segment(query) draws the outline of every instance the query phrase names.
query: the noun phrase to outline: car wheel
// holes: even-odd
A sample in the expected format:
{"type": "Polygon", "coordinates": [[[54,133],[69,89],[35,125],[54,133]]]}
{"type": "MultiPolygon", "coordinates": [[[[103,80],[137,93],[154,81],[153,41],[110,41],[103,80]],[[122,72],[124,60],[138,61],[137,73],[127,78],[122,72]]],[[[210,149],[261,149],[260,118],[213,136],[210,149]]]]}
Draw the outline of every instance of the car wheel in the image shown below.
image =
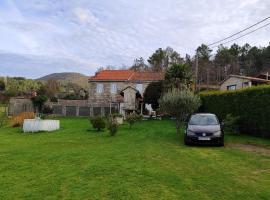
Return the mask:
{"type": "Polygon", "coordinates": [[[188,140],[186,136],[185,136],[184,140],[184,144],[190,146],[188,145],[192,145],[191,144],[188,140]]]}
{"type": "Polygon", "coordinates": [[[223,147],[224,145],[224,138],[223,137],[219,140],[218,145],[219,147],[223,147]]]}

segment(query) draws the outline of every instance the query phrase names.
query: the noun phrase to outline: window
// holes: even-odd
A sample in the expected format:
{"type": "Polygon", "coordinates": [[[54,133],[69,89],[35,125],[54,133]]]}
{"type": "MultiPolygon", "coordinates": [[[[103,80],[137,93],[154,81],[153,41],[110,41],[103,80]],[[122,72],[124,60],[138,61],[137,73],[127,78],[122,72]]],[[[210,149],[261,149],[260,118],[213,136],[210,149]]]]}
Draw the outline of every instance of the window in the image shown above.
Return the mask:
{"type": "Polygon", "coordinates": [[[227,90],[236,90],[236,85],[229,85],[228,87],[227,85],[227,90]]]}
{"type": "Polygon", "coordinates": [[[141,84],[137,84],[136,87],[137,90],[141,93],[142,93],[143,85],[141,84]]]}
{"type": "Polygon", "coordinates": [[[218,125],[219,123],[216,117],[217,116],[211,115],[204,115],[196,114],[198,115],[193,115],[190,120],[189,123],[189,125],[198,125],[202,126],[211,125],[218,125]]]}
{"type": "Polygon", "coordinates": [[[99,83],[97,85],[97,93],[102,93],[103,91],[103,84],[99,83]]]}
{"type": "Polygon", "coordinates": [[[117,92],[117,84],[115,83],[111,83],[111,94],[116,94],[117,92]]]}
{"type": "Polygon", "coordinates": [[[248,87],[249,86],[249,82],[245,82],[241,85],[244,87],[248,87]]]}

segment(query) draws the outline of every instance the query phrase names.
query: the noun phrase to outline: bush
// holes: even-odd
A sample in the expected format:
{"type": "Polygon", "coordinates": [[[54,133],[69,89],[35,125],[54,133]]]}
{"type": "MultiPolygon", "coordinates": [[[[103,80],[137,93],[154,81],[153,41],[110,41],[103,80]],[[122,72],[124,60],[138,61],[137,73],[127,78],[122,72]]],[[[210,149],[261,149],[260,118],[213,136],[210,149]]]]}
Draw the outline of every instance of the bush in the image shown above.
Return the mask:
{"type": "Polygon", "coordinates": [[[48,97],[44,95],[37,95],[39,96],[35,96],[31,98],[31,99],[33,103],[34,107],[38,109],[37,111],[40,112],[42,112],[43,108],[43,107],[45,103],[48,99],[48,97]]]}
{"type": "Polygon", "coordinates": [[[11,119],[11,123],[12,127],[22,127],[24,120],[25,119],[33,119],[35,118],[35,114],[32,112],[23,112],[17,115],[14,115],[11,119]]]}
{"type": "Polygon", "coordinates": [[[137,122],[142,120],[142,116],[135,113],[132,113],[126,116],[126,120],[129,124],[129,125],[131,129],[133,125],[137,122]]]}
{"type": "Polygon", "coordinates": [[[238,122],[240,133],[250,134],[251,135],[270,138],[270,122],[269,118],[270,114],[270,86],[258,86],[245,89],[234,91],[226,91],[220,92],[220,91],[204,93],[200,94],[202,100],[202,104],[201,111],[214,113],[220,118],[218,119],[224,120],[229,113],[233,116],[238,116],[239,118],[238,122]]]}
{"type": "Polygon", "coordinates": [[[42,110],[43,115],[44,114],[48,114],[46,115],[50,114],[53,114],[53,108],[51,106],[47,105],[45,105],[42,110]]]}
{"type": "Polygon", "coordinates": [[[116,118],[110,117],[109,118],[107,125],[107,129],[108,129],[111,136],[113,136],[117,133],[118,129],[118,124],[116,120],[114,119],[116,118]]]}
{"type": "Polygon", "coordinates": [[[235,134],[239,134],[239,125],[238,125],[240,117],[239,119],[239,117],[235,117],[230,114],[227,114],[226,117],[223,122],[224,124],[224,130],[226,133],[235,134]]]}
{"type": "Polygon", "coordinates": [[[6,113],[2,112],[0,112],[0,129],[2,127],[6,124],[7,120],[7,118],[6,113]]]}
{"type": "Polygon", "coordinates": [[[90,119],[90,121],[92,125],[93,128],[96,129],[98,130],[96,131],[102,131],[100,130],[104,129],[106,124],[104,119],[100,116],[96,116],[98,117],[94,117],[90,119]]]}
{"type": "Polygon", "coordinates": [[[50,100],[52,102],[58,102],[58,98],[56,97],[51,97],[50,100]]]}
{"type": "Polygon", "coordinates": [[[160,110],[173,117],[175,117],[176,121],[176,134],[180,133],[180,128],[182,124],[181,123],[185,122],[190,115],[198,109],[200,105],[200,98],[190,91],[186,90],[182,90],[174,89],[170,91],[169,91],[162,96],[159,102],[160,102],[160,110]]]}

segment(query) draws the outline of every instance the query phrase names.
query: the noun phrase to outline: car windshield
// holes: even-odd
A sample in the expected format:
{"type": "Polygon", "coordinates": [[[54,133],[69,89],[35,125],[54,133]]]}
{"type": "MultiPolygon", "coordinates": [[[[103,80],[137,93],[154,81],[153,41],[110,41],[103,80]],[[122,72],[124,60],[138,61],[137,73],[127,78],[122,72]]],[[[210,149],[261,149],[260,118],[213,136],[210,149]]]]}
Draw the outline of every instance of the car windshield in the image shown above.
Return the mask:
{"type": "Polygon", "coordinates": [[[203,126],[208,125],[217,125],[219,124],[217,119],[216,116],[212,115],[193,115],[190,120],[189,123],[191,125],[199,125],[203,126]]]}

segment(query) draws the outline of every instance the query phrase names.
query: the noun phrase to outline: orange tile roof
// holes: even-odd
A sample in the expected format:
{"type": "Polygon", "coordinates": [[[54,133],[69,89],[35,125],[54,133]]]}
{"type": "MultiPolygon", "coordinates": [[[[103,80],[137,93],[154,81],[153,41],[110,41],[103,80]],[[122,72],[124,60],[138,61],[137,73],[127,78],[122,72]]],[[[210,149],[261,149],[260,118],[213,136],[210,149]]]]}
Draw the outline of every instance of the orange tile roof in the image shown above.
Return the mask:
{"type": "Polygon", "coordinates": [[[128,80],[135,81],[156,81],[161,80],[164,78],[164,74],[163,73],[155,72],[138,72],[131,70],[104,70],[97,73],[96,74],[96,75],[89,78],[90,81],[130,81],[128,80]]]}

